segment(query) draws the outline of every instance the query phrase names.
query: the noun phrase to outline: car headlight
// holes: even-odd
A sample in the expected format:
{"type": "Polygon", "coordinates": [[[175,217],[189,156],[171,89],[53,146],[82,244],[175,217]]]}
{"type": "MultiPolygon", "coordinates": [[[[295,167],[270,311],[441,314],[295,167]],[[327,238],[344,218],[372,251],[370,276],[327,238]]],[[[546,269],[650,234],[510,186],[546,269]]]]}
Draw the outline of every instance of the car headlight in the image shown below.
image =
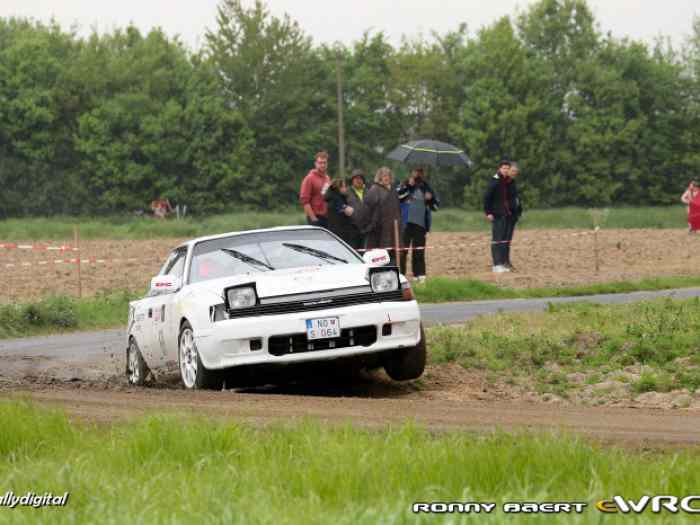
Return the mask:
{"type": "Polygon", "coordinates": [[[398,290],[399,288],[399,278],[397,270],[385,270],[381,271],[375,271],[370,274],[370,283],[374,292],[384,292],[398,290]]]}
{"type": "Polygon", "coordinates": [[[243,286],[233,287],[225,290],[226,306],[228,310],[238,309],[252,307],[257,304],[257,297],[256,290],[254,285],[245,285],[243,286]]]}

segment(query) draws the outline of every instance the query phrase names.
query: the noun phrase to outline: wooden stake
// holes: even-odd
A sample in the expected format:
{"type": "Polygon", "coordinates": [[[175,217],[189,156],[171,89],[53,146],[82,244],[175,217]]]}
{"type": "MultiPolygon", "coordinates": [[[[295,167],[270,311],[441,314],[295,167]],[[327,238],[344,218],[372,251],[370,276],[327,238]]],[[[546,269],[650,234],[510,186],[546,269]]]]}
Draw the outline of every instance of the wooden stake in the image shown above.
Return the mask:
{"type": "Polygon", "coordinates": [[[596,274],[599,273],[600,265],[599,257],[598,234],[599,228],[597,225],[594,230],[594,243],[595,265],[595,270],[596,274]]]}
{"type": "Polygon", "coordinates": [[[77,261],[77,269],[78,291],[78,297],[81,298],[82,296],[81,270],[81,261],[82,255],[80,251],[80,242],[79,225],[74,225],[74,246],[77,250],[73,253],[77,253],[76,259],[77,261]]]}
{"type": "Polygon", "coordinates": [[[399,256],[400,258],[399,247],[399,231],[398,220],[394,220],[394,238],[395,260],[395,264],[400,267],[400,261],[399,256]]]}

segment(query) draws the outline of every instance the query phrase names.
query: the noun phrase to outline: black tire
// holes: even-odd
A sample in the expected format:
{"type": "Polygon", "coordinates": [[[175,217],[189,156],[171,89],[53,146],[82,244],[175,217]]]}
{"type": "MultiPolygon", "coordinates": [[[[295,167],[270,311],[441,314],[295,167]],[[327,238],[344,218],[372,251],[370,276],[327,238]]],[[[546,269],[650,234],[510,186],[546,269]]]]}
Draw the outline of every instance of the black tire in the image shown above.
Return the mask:
{"type": "Polygon", "coordinates": [[[410,380],[419,378],[423,373],[425,369],[427,355],[425,335],[422,323],[420,329],[420,341],[416,346],[411,348],[394,350],[385,358],[384,365],[384,369],[391,379],[398,381],[410,380]]]}
{"type": "Polygon", "coordinates": [[[126,372],[128,383],[137,386],[143,386],[145,383],[150,371],[144,359],[136,341],[135,338],[131,337],[127,351],[126,358],[126,372]]]}
{"type": "Polygon", "coordinates": [[[189,321],[184,321],[181,327],[178,342],[178,364],[181,380],[184,387],[189,390],[222,390],[224,381],[224,374],[220,371],[207,369],[203,364],[193,339],[193,331],[189,321]]]}

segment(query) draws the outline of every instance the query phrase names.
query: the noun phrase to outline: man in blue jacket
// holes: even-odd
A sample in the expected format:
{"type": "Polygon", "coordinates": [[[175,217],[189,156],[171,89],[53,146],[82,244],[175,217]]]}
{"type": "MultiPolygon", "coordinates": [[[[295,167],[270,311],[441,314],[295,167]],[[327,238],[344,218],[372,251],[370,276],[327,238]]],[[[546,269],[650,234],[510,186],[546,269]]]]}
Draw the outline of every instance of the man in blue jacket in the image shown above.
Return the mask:
{"type": "MultiPolygon", "coordinates": [[[[439,201],[435,193],[425,179],[424,169],[419,167],[413,170],[407,181],[398,188],[399,198],[401,206],[403,230],[402,235],[402,243],[405,249],[411,251],[412,266],[414,277],[420,282],[424,282],[426,278],[425,249],[426,245],[426,237],[431,228],[432,211],[437,211],[439,207],[439,201]]],[[[400,256],[401,273],[405,275],[406,271],[407,255],[405,251],[400,256]]]]}

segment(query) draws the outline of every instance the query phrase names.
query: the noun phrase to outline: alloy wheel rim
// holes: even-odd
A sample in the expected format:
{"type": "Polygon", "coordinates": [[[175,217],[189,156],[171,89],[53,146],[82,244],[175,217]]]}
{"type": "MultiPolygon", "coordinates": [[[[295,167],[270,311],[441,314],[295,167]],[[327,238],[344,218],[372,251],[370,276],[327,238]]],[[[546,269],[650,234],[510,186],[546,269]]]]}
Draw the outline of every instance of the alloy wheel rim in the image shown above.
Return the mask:
{"type": "Polygon", "coordinates": [[[191,329],[187,328],[182,333],[180,341],[180,367],[182,380],[186,388],[190,389],[194,387],[197,375],[197,358],[196,349],[194,343],[193,334],[191,329]]]}
{"type": "Polygon", "coordinates": [[[136,384],[140,377],[140,372],[138,364],[138,359],[136,347],[134,342],[132,341],[129,347],[129,356],[128,360],[129,370],[129,382],[132,384],[136,384]]]}

